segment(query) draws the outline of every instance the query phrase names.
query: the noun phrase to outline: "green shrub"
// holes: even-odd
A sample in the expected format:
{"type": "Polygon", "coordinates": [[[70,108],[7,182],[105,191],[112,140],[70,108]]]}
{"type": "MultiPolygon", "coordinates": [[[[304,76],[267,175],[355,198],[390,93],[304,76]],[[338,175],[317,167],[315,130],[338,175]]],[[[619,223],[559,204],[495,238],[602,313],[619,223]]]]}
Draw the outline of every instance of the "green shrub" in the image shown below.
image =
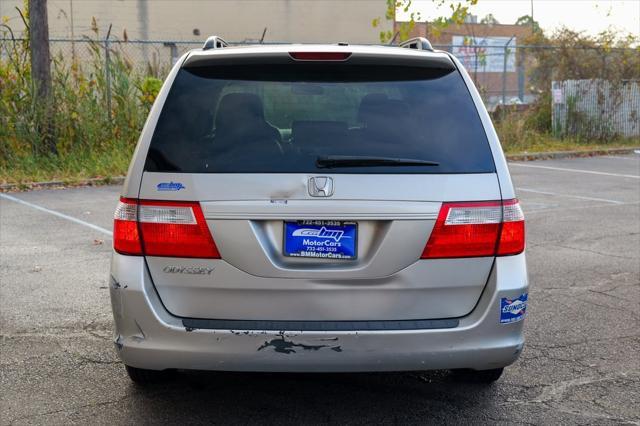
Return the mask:
{"type": "Polygon", "coordinates": [[[532,103],[529,111],[524,115],[525,127],[543,133],[551,133],[552,129],[552,103],[551,94],[548,92],[544,92],[532,103]]]}
{"type": "Polygon", "coordinates": [[[150,108],[154,101],[162,85],[162,80],[152,76],[146,76],[142,81],[138,87],[140,94],[139,98],[141,103],[149,108],[150,108]]]}

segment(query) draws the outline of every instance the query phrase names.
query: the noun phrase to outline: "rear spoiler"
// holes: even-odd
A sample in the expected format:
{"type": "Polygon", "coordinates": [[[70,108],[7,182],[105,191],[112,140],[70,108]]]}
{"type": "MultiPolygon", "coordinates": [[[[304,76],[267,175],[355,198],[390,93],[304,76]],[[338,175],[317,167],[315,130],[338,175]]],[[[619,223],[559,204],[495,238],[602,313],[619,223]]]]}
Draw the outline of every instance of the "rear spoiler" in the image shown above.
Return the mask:
{"type": "MultiPolygon", "coordinates": [[[[192,51],[181,66],[184,68],[201,67],[217,65],[283,64],[293,64],[297,62],[291,57],[290,52],[305,52],[304,46],[298,45],[291,45],[286,49],[280,48],[276,50],[261,48],[215,48],[204,51],[192,51]]],[[[382,65],[397,66],[420,67],[450,71],[457,69],[450,57],[444,52],[432,52],[410,48],[394,50],[385,53],[386,48],[382,48],[375,52],[368,50],[364,51],[345,49],[340,51],[352,53],[348,59],[339,63],[350,65],[366,65],[371,66],[382,65]]],[[[315,46],[311,51],[317,52],[319,48],[315,46]]],[[[323,61],[314,61],[318,64],[323,61]]]]}

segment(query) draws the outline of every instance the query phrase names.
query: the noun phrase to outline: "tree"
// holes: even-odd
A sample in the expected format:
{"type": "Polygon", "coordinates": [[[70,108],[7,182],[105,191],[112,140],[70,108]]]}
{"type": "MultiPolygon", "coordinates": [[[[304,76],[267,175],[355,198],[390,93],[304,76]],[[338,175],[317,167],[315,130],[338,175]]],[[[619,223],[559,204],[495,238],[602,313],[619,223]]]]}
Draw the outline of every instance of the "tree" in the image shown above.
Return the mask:
{"type": "Polygon", "coordinates": [[[563,27],[555,30],[549,37],[542,32],[534,34],[525,40],[525,44],[536,47],[529,48],[527,53],[534,60],[529,75],[531,82],[537,91],[547,91],[551,86],[551,81],[558,80],[601,79],[614,83],[640,79],[640,37],[633,34],[625,34],[612,29],[600,33],[595,36],[563,27]]]}
{"type": "Polygon", "coordinates": [[[532,19],[533,18],[529,15],[523,15],[516,20],[515,25],[526,26],[531,26],[532,30],[532,32],[538,32],[540,31],[540,27],[538,22],[532,19]]]}
{"type": "MultiPolygon", "coordinates": [[[[395,24],[393,30],[385,31],[380,31],[379,36],[381,43],[385,43],[397,41],[403,41],[407,39],[415,26],[415,22],[420,19],[420,13],[410,13],[410,21],[399,23],[397,34],[394,34],[395,28],[395,24]]],[[[396,10],[401,8],[407,13],[412,3],[412,0],[386,0],[387,9],[386,9],[384,17],[386,21],[391,21],[395,23],[396,10]]],[[[375,17],[372,22],[372,26],[376,28],[381,24],[381,17],[375,17]]]]}
{"type": "Polygon", "coordinates": [[[498,25],[500,24],[498,20],[495,18],[493,14],[487,14],[480,22],[481,24],[494,25],[498,25]]]}
{"type": "MultiPolygon", "coordinates": [[[[379,36],[381,43],[398,42],[408,39],[417,21],[421,19],[420,13],[415,12],[411,12],[409,21],[405,22],[395,22],[396,11],[401,9],[405,12],[409,11],[412,4],[412,0],[386,0],[387,6],[384,17],[385,21],[391,21],[397,24],[394,30],[386,31],[380,31],[379,36]]],[[[437,18],[430,23],[431,31],[436,35],[451,23],[462,24],[469,12],[469,8],[477,4],[478,0],[462,0],[458,1],[436,0],[431,0],[439,7],[448,4],[451,13],[437,18]]],[[[377,17],[372,20],[372,25],[375,29],[381,24],[382,17],[377,17]]]]}
{"type": "MultiPolygon", "coordinates": [[[[542,131],[551,131],[552,123],[552,109],[551,89],[552,81],[573,80],[593,80],[609,84],[615,89],[625,84],[626,80],[640,80],[640,37],[611,29],[594,36],[563,27],[555,30],[550,36],[541,31],[537,31],[524,40],[523,44],[531,46],[525,50],[528,71],[527,76],[531,91],[539,95],[533,105],[530,117],[530,126],[542,131]]],[[[609,99],[614,104],[620,100],[620,97],[609,99]]]]}
{"type": "Polygon", "coordinates": [[[51,62],[51,58],[49,46],[49,38],[47,8],[47,0],[29,0],[28,7],[29,24],[28,28],[30,45],[31,73],[34,86],[34,93],[37,104],[42,106],[42,120],[36,120],[40,124],[38,129],[41,137],[43,151],[53,154],[57,154],[56,144],[53,136],[52,105],[51,62]]]}

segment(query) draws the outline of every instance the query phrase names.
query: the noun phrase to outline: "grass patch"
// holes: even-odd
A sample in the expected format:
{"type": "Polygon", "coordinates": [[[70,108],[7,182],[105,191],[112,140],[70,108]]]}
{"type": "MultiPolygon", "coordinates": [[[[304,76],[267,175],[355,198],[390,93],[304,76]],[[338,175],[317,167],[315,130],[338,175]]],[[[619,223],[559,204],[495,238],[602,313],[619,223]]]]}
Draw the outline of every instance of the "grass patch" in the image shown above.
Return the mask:
{"type": "Polygon", "coordinates": [[[506,154],[521,154],[543,152],[600,150],[618,148],[631,148],[640,146],[640,142],[635,138],[610,137],[603,139],[592,137],[578,136],[559,138],[550,134],[550,127],[551,115],[548,109],[547,100],[544,99],[529,110],[522,112],[514,112],[498,117],[494,117],[494,124],[504,150],[506,154]]]}
{"type": "Polygon", "coordinates": [[[640,147],[640,143],[637,139],[629,138],[620,138],[605,142],[576,140],[572,139],[559,139],[546,135],[542,135],[538,138],[532,139],[516,144],[503,143],[503,148],[506,154],[522,154],[546,152],[571,151],[588,151],[597,150],[635,148],[640,147]]]}
{"type": "Polygon", "coordinates": [[[108,150],[88,149],[70,152],[57,156],[21,156],[16,158],[11,163],[0,164],[0,184],[25,184],[33,182],[60,181],[68,184],[72,184],[93,178],[110,178],[125,175],[135,147],[130,144],[121,143],[112,145],[113,149],[108,150]]]}
{"type": "MultiPolygon", "coordinates": [[[[69,184],[74,184],[93,178],[102,178],[107,179],[125,175],[133,154],[134,146],[130,143],[116,143],[111,145],[109,150],[89,149],[81,151],[74,151],[58,156],[21,156],[9,163],[0,164],[0,184],[16,184],[23,185],[34,182],[59,181],[69,184]]],[[[616,139],[608,142],[590,141],[575,139],[557,139],[545,134],[528,132],[525,136],[514,140],[501,137],[503,148],[506,154],[521,154],[541,152],[566,151],[584,151],[617,148],[635,148],[640,146],[638,139],[616,139]]]]}

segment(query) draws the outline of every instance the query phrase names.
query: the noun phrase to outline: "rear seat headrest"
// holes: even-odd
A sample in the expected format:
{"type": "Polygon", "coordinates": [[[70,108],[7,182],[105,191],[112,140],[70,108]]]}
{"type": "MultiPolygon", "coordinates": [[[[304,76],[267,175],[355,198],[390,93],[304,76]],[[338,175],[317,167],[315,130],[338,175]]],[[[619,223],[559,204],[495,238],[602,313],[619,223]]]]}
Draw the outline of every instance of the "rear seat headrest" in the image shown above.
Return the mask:
{"type": "Polygon", "coordinates": [[[248,93],[231,93],[224,96],[219,103],[215,121],[216,129],[227,126],[248,125],[253,121],[265,122],[262,99],[257,95],[248,93]]]}

